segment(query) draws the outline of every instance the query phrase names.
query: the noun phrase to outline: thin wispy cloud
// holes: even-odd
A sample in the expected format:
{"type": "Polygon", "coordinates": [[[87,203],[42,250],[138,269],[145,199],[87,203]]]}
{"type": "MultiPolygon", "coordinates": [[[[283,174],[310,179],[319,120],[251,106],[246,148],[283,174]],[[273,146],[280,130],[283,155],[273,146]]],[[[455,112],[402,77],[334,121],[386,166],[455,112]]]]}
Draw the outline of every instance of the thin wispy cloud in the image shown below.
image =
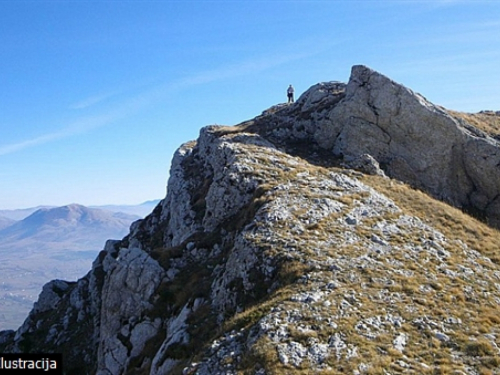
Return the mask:
{"type": "Polygon", "coordinates": [[[490,0],[417,0],[416,2],[426,3],[431,9],[433,9],[451,7],[462,5],[472,4],[475,6],[481,5],[479,4],[494,3],[490,0]]]}
{"type": "Polygon", "coordinates": [[[55,140],[62,138],[65,136],[62,132],[53,133],[44,135],[30,139],[15,143],[0,146],[0,154],[1,156],[17,152],[22,150],[28,148],[49,142],[55,140]]]}
{"type": "MultiPolygon", "coordinates": [[[[409,5],[422,5],[428,10],[437,10],[441,8],[448,8],[457,6],[470,4],[476,6],[480,4],[494,3],[490,0],[387,0],[379,3],[382,5],[395,6],[402,7],[406,7],[409,5]]],[[[412,10],[412,15],[415,16],[415,10],[412,10]]]]}
{"type": "MultiPolygon", "coordinates": [[[[300,53],[255,59],[202,72],[185,77],[173,82],[168,82],[145,91],[123,101],[107,111],[99,115],[82,117],[57,131],[45,134],[18,142],[0,146],[0,156],[15,153],[30,148],[85,133],[110,124],[126,117],[152,104],[170,94],[195,86],[240,76],[259,73],[268,69],[316,54],[318,50],[300,53]]],[[[91,97],[74,104],[71,108],[80,109],[87,108],[106,100],[117,94],[116,90],[108,93],[91,97]]]]}
{"type": "Polygon", "coordinates": [[[206,71],[183,78],[176,82],[175,82],[173,86],[180,89],[221,80],[228,79],[251,74],[255,74],[293,61],[308,57],[319,52],[316,51],[310,52],[298,53],[280,56],[269,56],[222,67],[217,69],[206,71]]]}
{"type": "Polygon", "coordinates": [[[110,91],[112,92],[103,93],[88,97],[77,102],[71,105],[70,104],[70,109],[77,109],[77,110],[89,108],[90,107],[103,102],[115,96],[120,92],[116,91],[110,91]]]}
{"type": "Polygon", "coordinates": [[[52,132],[14,143],[0,146],[0,156],[14,153],[33,147],[56,141],[81,134],[106,125],[119,119],[124,116],[125,113],[121,113],[118,111],[110,111],[109,113],[93,116],[89,116],[83,117],[57,131],[52,132]]]}
{"type": "Polygon", "coordinates": [[[464,0],[437,0],[436,3],[436,4],[441,5],[453,5],[461,3],[468,2],[464,0]]]}

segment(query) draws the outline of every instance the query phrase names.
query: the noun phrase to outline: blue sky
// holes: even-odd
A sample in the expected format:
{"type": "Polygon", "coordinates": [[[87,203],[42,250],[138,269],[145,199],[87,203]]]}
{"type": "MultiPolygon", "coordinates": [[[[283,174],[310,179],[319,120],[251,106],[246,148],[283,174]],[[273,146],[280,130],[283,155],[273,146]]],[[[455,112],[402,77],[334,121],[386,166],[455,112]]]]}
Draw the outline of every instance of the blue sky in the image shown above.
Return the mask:
{"type": "Polygon", "coordinates": [[[451,109],[474,112],[484,109],[500,110],[500,2],[473,0],[393,1],[315,0],[139,1],[43,1],[2,0],[0,6],[0,209],[76,203],[88,205],[113,204],[133,204],[164,197],[170,161],[175,150],[182,143],[197,137],[200,127],[211,124],[236,124],[260,114],[264,109],[286,100],[285,88],[292,82],[298,95],[317,82],[335,80],[347,82],[352,64],[364,64],[417,91],[433,102],[451,109]]]}

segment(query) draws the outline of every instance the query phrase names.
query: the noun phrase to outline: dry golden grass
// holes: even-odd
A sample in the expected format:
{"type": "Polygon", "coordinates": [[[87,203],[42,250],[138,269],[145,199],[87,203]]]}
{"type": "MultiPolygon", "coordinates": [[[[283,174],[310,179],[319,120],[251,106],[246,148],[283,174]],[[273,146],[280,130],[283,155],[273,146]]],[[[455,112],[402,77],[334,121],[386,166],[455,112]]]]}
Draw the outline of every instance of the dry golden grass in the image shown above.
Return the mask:
{"type": "Polygon", "coordinates": [[[456,208],[433,198],[421,191],[414,189],[407,185],[397,181],[376,176],[371,176],[365,175],[362,179],[363,182],[381,192],[394,201],[406,214],[421,218],[424,222],[438,230],[450,239],[459,239],[463,241],[470,247],[480,252],[496,263],[500,264],[500,231],[491,227],[456,208]]]}
{"type": "Polygon", "coordinates": [[[448,111],[454,116],[464,120],[470,124],[483,131],[491,136],[496,136],[500,135],[500,115],[495,114],[494,112],[474,113],[468,113],[453,111],[448,111]]]}

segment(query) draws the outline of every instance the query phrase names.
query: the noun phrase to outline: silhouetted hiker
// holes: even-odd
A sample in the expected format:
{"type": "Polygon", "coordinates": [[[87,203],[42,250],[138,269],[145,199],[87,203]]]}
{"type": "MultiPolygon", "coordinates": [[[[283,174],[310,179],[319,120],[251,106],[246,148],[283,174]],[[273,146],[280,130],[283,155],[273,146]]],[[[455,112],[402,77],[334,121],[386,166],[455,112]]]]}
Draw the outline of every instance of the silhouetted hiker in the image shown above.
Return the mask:
{"type": "Polygon", "coordinates": [[[290,84],[287,90],[288,103],[293,103],[294,101],[294,89],[292,85],[290,84]]]}

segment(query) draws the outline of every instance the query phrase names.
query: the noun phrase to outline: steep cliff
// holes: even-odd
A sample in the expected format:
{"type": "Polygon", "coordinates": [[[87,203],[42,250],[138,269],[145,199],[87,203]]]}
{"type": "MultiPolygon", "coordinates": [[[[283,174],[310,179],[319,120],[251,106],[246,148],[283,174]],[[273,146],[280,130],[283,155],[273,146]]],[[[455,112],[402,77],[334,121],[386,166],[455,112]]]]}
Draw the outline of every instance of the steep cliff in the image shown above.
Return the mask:
{"type": "Polygon", "coordinates": [[[355,66],[347,85],[336,81],[313,86],[292,105],[275,106],[254,119],[233,127],[210,126],[202,129],[198,140],[182,145],[174,155],[166,197],[146,219],[134,223],[128,236],[120,241],[108,241],[88,274],[74,284],[56,280],[46,285],[25,323],[16,331],[0,332],[0,351],[63,351],[68,374],[158,374],[420,373],[497,373],[500,365],[500,329],[497,308],[500,299],[499,232],[455,209],[397,181],[401,180],[456,205],[480,213],[498,226],[499,157],[497,140],[408,89],[367,68],[355,66]]]}

